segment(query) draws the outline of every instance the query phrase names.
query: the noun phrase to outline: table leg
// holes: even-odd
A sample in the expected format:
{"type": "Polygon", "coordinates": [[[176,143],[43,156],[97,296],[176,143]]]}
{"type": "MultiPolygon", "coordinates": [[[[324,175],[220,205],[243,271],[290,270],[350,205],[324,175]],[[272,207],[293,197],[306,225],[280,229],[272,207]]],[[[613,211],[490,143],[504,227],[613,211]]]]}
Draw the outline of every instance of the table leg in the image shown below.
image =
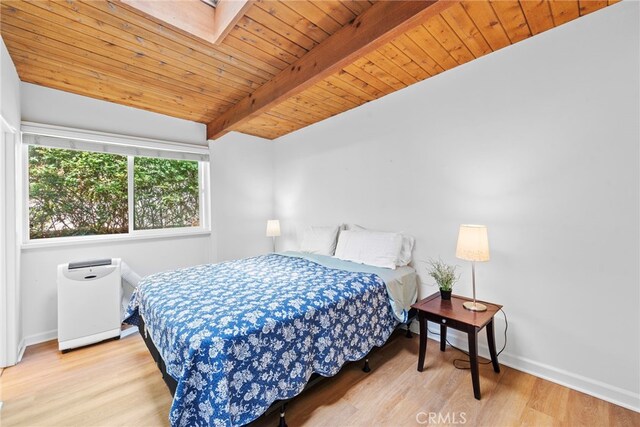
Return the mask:
{"type": "Polygon", "coordinates": [[[440,328],[440,351],[444,352],[446,347],[447,335],[447,326],[441,323],[440,328]]]}
{"type": "Polygon", "coordinates": [[[427,344],[427,326],[425,317],[422,311],[418,311],[418,318],[420,326],[420,344],[418,364],[417,371],[422,372],[424,368],[424,363],[427,344]]]}
{"type": "Polygon", "coordinates": [[[477,344],[477,332],[478,332],[476,328],[472,328],[467,331],[468,337],[469,353],[471,374],[474,394],[474,397],[479,400],[481,397],[479,379],[478,359],[477,354],[478,349],[477,344]]]}
{"type": "Polygon", "coordinates": [[[493,319],[486,325],[486,330],[489,350],[494,371],[499,374],[500,369],[497,356],[495,342],[494,325],[493,319]]]}

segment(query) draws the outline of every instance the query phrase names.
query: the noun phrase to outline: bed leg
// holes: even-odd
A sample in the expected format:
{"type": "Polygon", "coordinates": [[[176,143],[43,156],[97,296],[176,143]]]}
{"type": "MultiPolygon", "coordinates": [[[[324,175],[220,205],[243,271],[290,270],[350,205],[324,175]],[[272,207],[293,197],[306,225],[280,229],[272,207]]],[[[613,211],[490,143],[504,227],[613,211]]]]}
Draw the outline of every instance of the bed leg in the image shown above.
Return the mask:
{"type": "Polygon", "coordinates": [[[365,358],[364,364],[363,369],[362,367],[363,372],[367,373],[371,371],[371,369],[369,365],[369,359],[367,358],[365,358]]]}
{"type": "Polygon", "coordinates": [[[412,334],[410,328],[410,323],[407,323],[406,326],[406,338],[412,338],[412,334]]]}
{"type": "Polygon", "coordinates": [[[278,427],[287,427],[287,425],[285,419],[285,415],[286,403],[285,403],[281,405],[280,412],[279,424],[278,427]]]}

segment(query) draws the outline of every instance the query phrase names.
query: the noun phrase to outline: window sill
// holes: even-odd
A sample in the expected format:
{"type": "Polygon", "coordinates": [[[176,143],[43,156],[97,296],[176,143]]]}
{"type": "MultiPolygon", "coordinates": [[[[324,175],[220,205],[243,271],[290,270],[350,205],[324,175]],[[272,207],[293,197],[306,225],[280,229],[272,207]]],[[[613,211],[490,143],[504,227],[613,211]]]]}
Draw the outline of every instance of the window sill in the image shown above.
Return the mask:
{"type": "Polygon", "coordinates": [[[24,251],[34,249],[86,245],[94,245],[104,243],[119,243],[134,242],[144,240],[167,239],[186,238],[204,236],[210,236],[212,231],[199,228],[175,231],[176,230],[151,230],[139,231],[133,234],[106,235],[90,236],[63,237],[33,240],[22,244],[20,248],[24,251]]]}

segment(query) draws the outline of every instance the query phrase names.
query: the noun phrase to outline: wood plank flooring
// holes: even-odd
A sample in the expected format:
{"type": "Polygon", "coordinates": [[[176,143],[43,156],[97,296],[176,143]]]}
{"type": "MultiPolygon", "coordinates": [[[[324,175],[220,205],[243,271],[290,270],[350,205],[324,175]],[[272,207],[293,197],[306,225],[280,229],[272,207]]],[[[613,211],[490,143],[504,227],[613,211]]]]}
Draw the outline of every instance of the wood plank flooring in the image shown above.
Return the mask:
{"type": "MultiPolygon", "coordinates": [[[[468,371],[454,369],[451,361],[461,355],[449,347],[444,354],[439,352],[437,343],[429,341],[424,373],[416,372],[418,338],[406,339],[402,333],[396,333],[385,347],[374,350],[370,357],[372,370],[368,375],[361,371],[361,363],[347,364],[338,375],[319,384],[290,403],[287,410],[288,426],[401,426],[446,425],[496,426],[543,425],[580,426],[640,426],[640,414],[504,366],[500,374],[495,374],[489,365],[480,366],[482,401],[474,400],[468,371]]],[[[111,341],[62,354],[57,351],[55,341],[29,347],[20,365],[5,369],[0,378],[0,399],[5,402],[0,414],[0,423],[3,427],[20,426],[166,426],[171,397],[139,334],[135,333],[118,341],[111,341]]],[[[278,421],[278,413],[258,419],[253,425],[275,427],[278,421]]]]}

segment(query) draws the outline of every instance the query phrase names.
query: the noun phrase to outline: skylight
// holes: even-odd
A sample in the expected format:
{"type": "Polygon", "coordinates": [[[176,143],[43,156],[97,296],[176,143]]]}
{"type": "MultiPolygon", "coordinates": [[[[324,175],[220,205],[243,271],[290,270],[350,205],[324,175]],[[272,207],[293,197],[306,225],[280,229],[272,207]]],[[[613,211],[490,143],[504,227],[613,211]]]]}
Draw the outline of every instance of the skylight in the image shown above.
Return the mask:
{"type": "Polygon", "coordinates": [[[217,7],[218,4],[220,0],[200,0],[204,3],[214,8],[217,7]]]}

